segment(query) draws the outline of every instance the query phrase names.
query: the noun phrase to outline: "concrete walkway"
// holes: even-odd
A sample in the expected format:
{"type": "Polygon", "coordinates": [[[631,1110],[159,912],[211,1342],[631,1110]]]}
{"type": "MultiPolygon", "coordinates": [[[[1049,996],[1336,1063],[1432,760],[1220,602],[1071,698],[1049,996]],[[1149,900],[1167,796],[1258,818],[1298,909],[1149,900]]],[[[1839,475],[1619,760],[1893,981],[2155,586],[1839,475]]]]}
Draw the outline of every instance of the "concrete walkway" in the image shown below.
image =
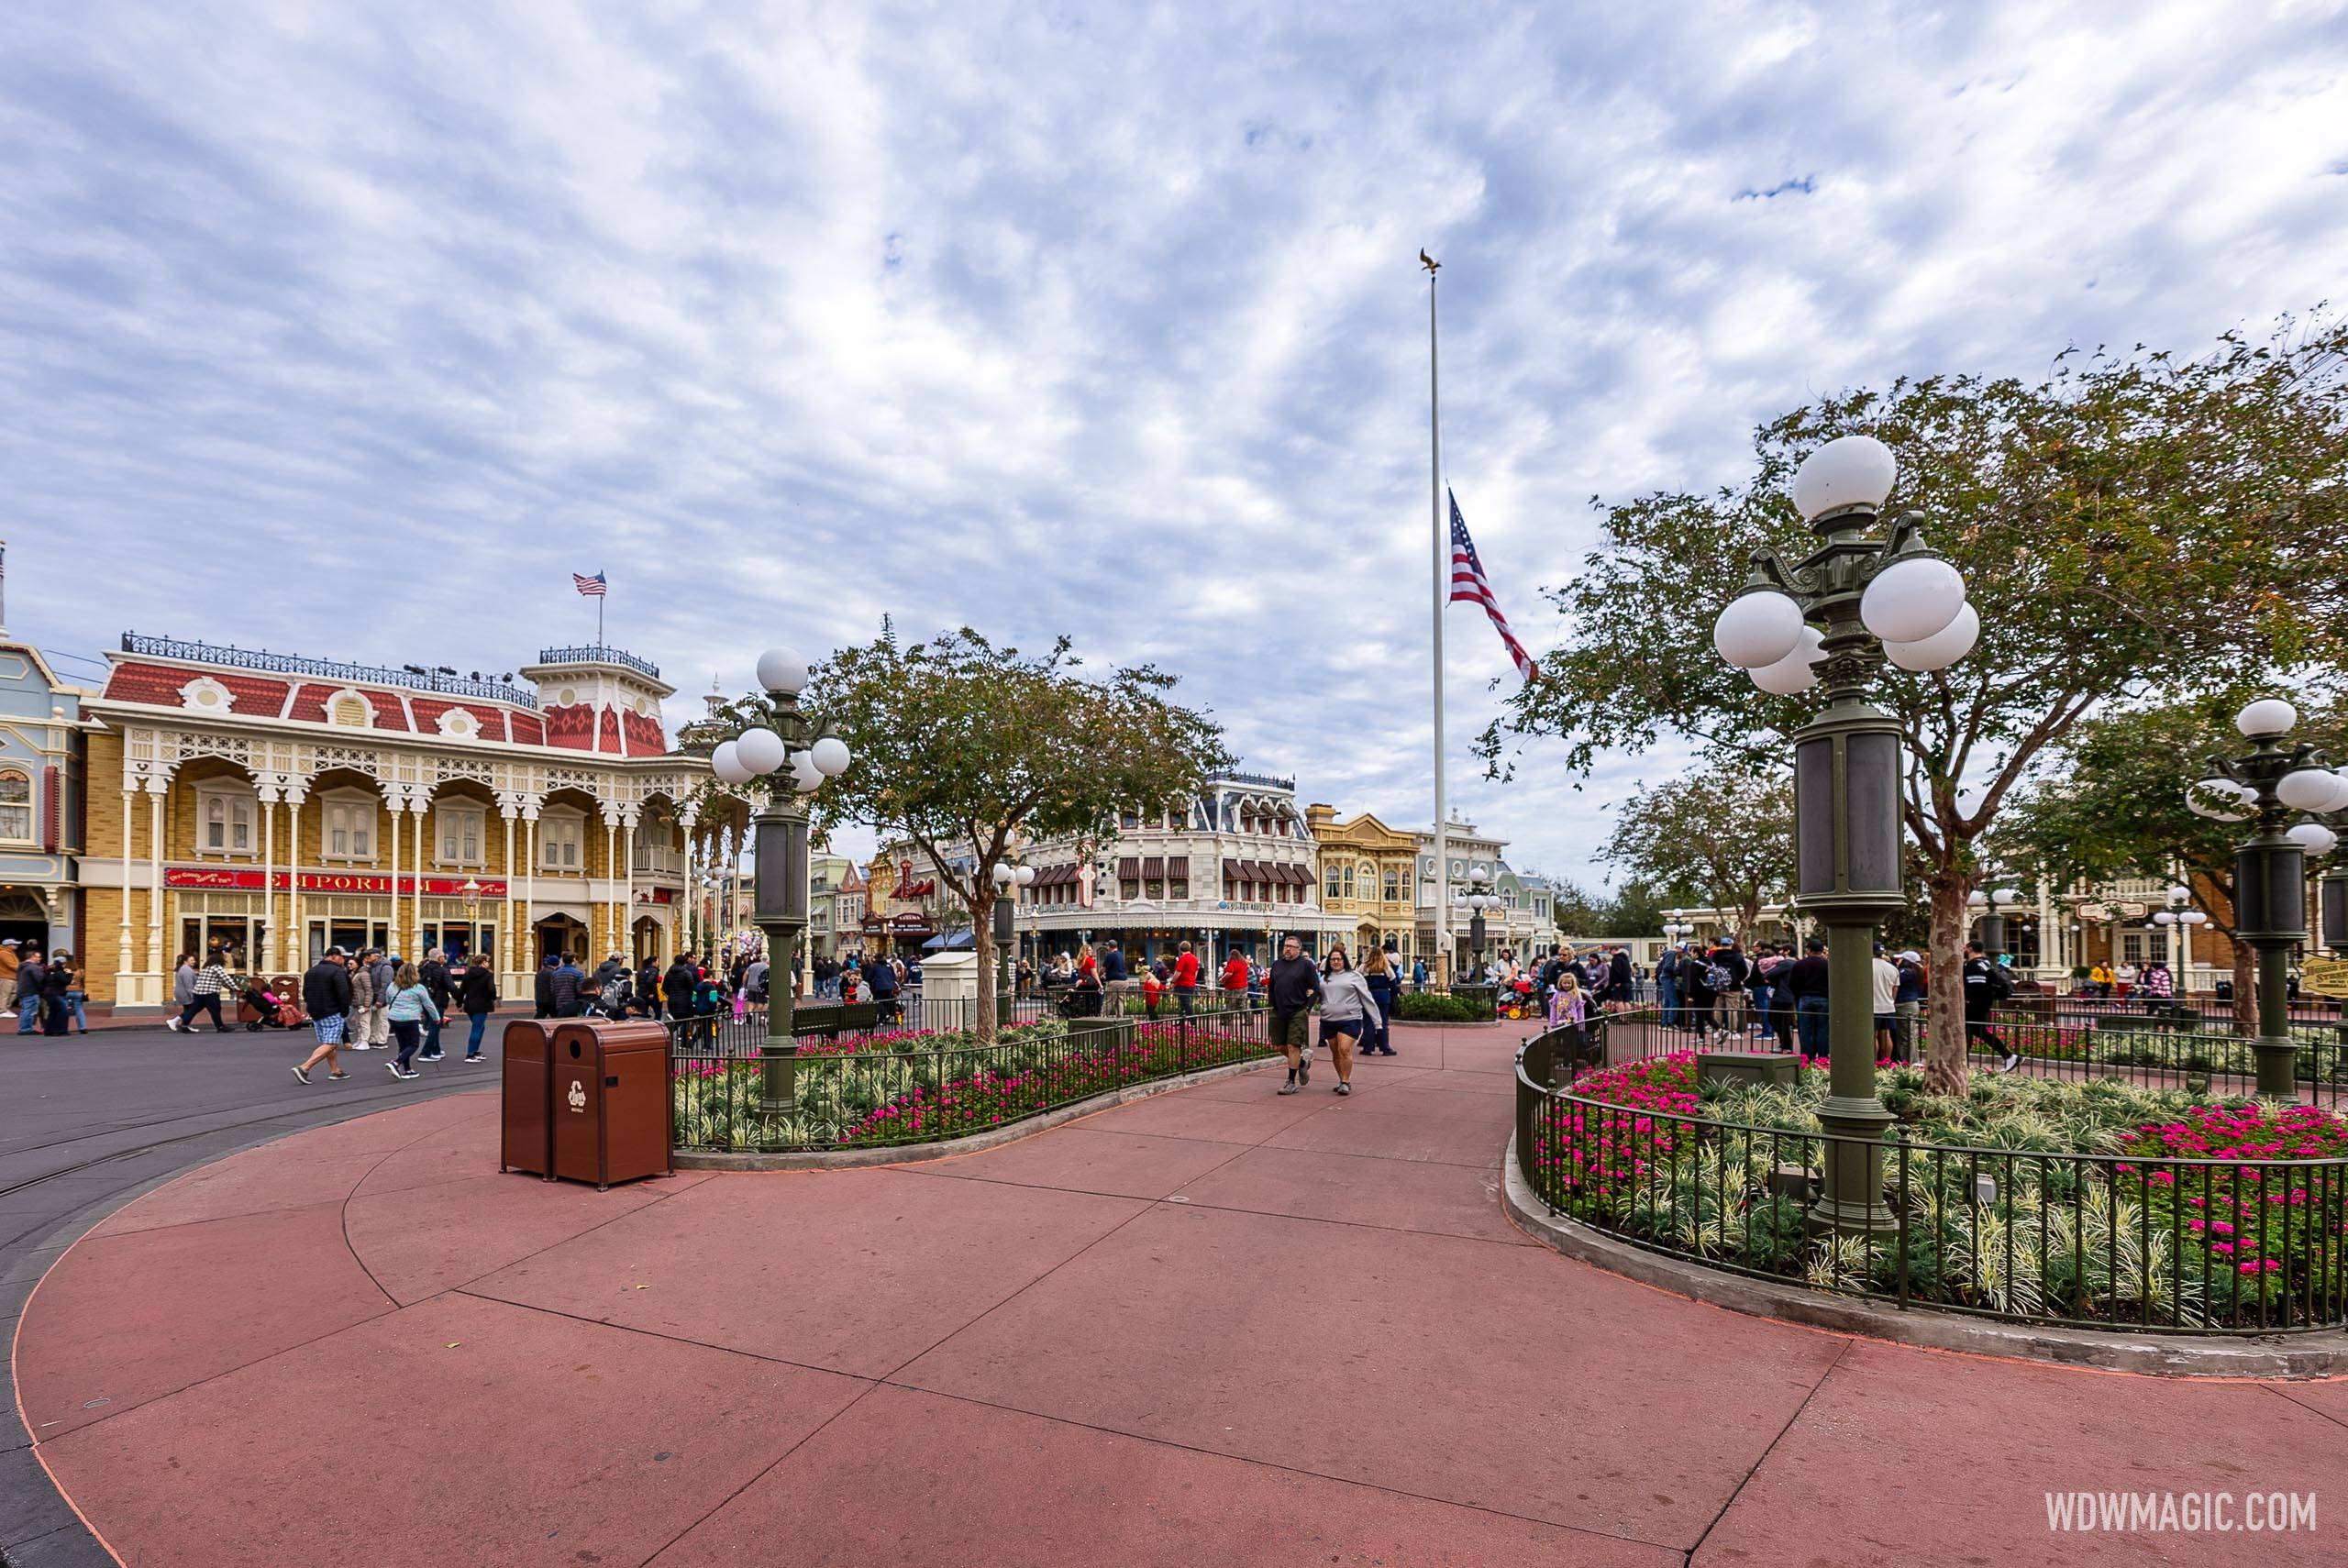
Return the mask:
{"type": "Polygon", "coordinates": [[[1414,1028],[1340,1100],[1324,1064],[1305,1095],[1277,1099],[1271,1071],[1153,1098],[984,1154],[898,1169],[680,1177],[608,1192],[495,1174],[494,1098],[462,1095],[305,1133],[212,1165],[129,1204],[63,1255],[26,1307],[15,1346],[17,1395],[39,1455],[111,1550],[129,1563],[879,1564],[1709,1563],[2339,1562],[2348,1540],[2348,1385],[2187,1384],[1938,1354],[1796,1329],[1689,1303],[1553,1255],[1507,1223],[1495,1189],[1511,1114],[1512,1032],[1414,1028]],[[2047,1491],[2316,1492],[2319,1529],[2294,1535],[2049,1535],[2047,1491]]]}

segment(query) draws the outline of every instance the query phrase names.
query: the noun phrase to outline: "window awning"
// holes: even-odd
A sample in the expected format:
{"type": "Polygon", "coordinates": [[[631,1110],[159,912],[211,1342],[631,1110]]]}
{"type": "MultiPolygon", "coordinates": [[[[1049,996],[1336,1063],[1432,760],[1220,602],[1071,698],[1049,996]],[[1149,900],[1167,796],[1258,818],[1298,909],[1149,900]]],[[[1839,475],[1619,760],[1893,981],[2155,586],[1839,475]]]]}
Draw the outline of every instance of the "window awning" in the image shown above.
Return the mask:
{"type": "Polygon", "coordinates": [[[1224,858],[1222,863],[1222,873],[1226,889],[1238,882],[1246,876],[1240,862],[1231,858],[1224,858]]]}
{"type": "Polygon", "coordinates": [[[1283,879],[1298,886],[1311,886],[1312,879],[1311,876],[1302,867],[1291,864],[1283,864],[1279,868],[1283,879]]]}
{"type": "Polygon", "coordinates": [[[1139,878],[1139,858],[1135,856],[1122,856],[1119,862],[1119,876],[1121,879],[1133,879],[1139,878]]]}
{"type": "Polygon", "coordinates": [[[1143,861],[1141,875],[1146,878],[1162,878],[1165,874],[1165,859],[1161,856],[1146,856],[1143,861]]]}

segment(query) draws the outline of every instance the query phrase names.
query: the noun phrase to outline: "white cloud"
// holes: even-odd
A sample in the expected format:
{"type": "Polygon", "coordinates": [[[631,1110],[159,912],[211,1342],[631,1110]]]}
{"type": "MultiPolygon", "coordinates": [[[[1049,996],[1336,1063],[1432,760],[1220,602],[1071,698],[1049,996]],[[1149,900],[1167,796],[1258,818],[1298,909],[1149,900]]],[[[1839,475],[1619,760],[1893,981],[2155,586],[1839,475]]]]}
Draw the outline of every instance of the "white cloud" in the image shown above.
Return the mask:
{"type": "MultiPolygon", "coordinates": [[[[608,570],[613,631],[695,692],[779,636],[815,647],[870,634],[885,612],[913,633],[967,621],[1028,646],[1069,630],[1093,661],[1146,656],[1183,672],[1255,763],[1299,773],[1303,793],[1405,822],[1429,813],[1424,296],[1418,246],[1445,259],[1445,463],[1505,603],[1536,652],[1558,629],[1535,587],[1570,575],[1595,536],[1587,499],[1735,478],[1753,423],[1820,392],[1909,371],[2037,370],[2070,341],[2177,346],[2325,297],[2348,239],[2341,19],[2332,8],[1737,6],[1590,12],[1479,6],[1301,21],[1263,7],[419,6],[373,17],[335,6],[55,6],[17,17],[0,71],[0,466],[17,556],[16,625],[51,646],[94,649],[126,625],[377,660],[507,667],[587,624],[567,570],[608,570]]],[[[1508,664],[1479,613],[1449,616],[1454,799],[1530,862],[1587,879],[1609,802],[1670,758],[1613,758],[1578,791],[1535,746],[1509,787],[1477,780],[1465,751],[1508,664]]]]}

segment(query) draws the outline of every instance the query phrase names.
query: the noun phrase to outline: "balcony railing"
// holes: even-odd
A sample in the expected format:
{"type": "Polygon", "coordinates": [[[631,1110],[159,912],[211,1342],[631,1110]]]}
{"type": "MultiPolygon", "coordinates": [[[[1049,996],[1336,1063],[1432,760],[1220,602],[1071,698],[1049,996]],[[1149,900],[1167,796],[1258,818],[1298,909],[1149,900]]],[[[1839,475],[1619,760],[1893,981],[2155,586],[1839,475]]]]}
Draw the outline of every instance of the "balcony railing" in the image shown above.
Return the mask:
{"type": "Polygon", "coordinates": [[[538,705],[535,695],[506,680],[461,677],[451,671],[416,667],[389,668],[282,655],[220,645],[150,636],[126,632],[121,635],[121,652],[138,656],[248,669],[274,674],[310,676],[342,682],[389,686],[486,700],[533,709],[538,705]]]}
{"type": "Polygon", "coordinates": [[[615,664],[636,670],[656,680],[659,679],[659,668],[649,661],[622,650],[602,646],[590,646],[541,649],[537,662],[541,665],[559,665],[602,663],[615,664]]]}

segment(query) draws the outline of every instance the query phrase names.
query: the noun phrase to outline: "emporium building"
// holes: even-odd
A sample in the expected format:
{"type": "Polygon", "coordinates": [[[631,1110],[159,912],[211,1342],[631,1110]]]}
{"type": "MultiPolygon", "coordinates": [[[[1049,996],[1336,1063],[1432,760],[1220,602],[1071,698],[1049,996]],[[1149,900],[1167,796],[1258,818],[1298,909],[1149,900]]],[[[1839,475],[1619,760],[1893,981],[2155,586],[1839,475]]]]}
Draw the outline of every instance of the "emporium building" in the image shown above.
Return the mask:
{"type": "Polygon", "coordinates": [[[94,1000],[132,1010],[167,1002],[175,956],[225,949],[234,968],[273,974],[298,972],[330,946],[386,948],[414,961],[427,948],[493,955],[505,996],[526,995],[532,970],[550,952],[668,959],[678,947],[688,850],[698,822],[693,791],[709,775],[705,758],[671,750],[660,706],[672,692],[651,663],[610,646],[548,648],[515,676],[362,666],[126,635],[99,692],[83,699],[87,785],[76,932],[94,1000]]]}

